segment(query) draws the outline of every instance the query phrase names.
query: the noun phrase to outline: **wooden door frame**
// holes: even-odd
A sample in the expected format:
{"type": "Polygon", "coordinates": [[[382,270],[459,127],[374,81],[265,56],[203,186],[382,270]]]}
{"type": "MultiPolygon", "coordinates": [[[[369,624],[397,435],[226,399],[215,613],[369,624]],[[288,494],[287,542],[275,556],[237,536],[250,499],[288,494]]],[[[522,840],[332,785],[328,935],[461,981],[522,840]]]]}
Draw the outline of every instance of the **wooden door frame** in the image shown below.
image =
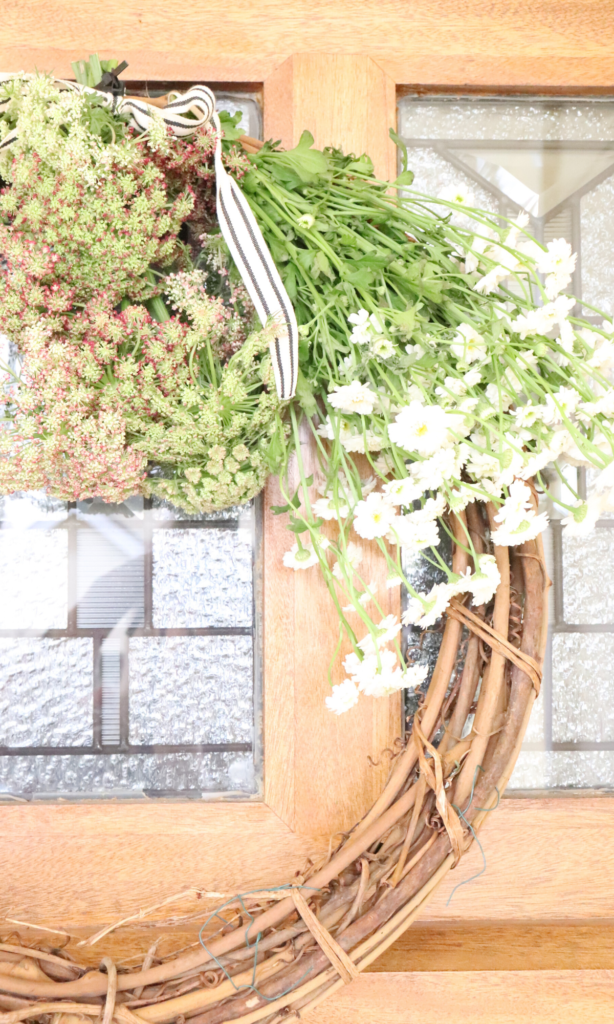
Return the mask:
{"type": "MultiPolygon", "coordinates": [[[[397,159],[387,131],[395,123],[397,90],[496,91],[611,93],[614,89],[612,0],[569,4],[561,0],[538,0],[527,7],[476,0],[272,0],[213,0],[172,5],[160,1],[110,0],[102,7],[86,0],[12,0],[0,30],[0,70],[45,68],[70,78],[70,61],[96,51],[129,60],[131,78],[152,81],[197,81],[263,89],[265,135],[292,146],[307,127],[319,145],[332,144],[372,155],[378,175],[391,176],[397,159]]],[[[359,818],[382,786],[387,770],[386,753],[399,733],[399,701],[364,701],[344,719],[324,712],[328,664],[337,636],[323,586],[314,573],[290,573],[281,569],[281,555],[289,543],[282,521],[265,515],[265,781],[263,802],[20,804],[0,806],[0,916],[87,931],[194,884],[223,893],[281,883],[327,849],[330,837],[359,818]]],[[[453,887],[483,866],[476,847],[453,872],[427,910],[428,922],[604,921],[610,918],[614,796],[555,795],[542,798],[507,798],[482,831],[487,871],[446,903],[453,887]]],[[[381,990],[386,974],[363,979],[329,1010],[319,1009],[313,1022],[371,1021],[386,998],[387,1021],[405,1021],[404,1008],[411,999],[420,1019],[441,995],[442,976],[423,974],[381,990]]],[[[612,983],[602,971],[568,972],[565,983],[571,985],[567,1022],[592,1007],[584,987],[611,998],[612,983]]],[[[537,1006],[535,991],[517,971],[496,1006],[490,1005],[489,1024],[503,1018],[514,991],[524,993],[517,1020],[537,1006]]],[[[470,982],[456,981],[471,997],[475,1018],[494,977],[475,974],[470,982]]],[[[264,496],[267,507],[277,499],[273,482],[264,496]]]]}

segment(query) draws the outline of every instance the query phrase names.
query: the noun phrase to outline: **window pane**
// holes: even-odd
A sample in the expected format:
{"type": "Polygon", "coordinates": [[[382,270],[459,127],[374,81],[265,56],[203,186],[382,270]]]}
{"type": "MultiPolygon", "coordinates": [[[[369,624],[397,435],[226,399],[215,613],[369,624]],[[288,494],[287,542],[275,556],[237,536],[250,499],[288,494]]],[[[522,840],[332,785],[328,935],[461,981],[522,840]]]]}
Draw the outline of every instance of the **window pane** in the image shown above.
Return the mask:
{"type": "MultiPolygon", "coordinates": [[[[572,289],[581,299],[614,314],[614,262],[611,255],[614,232],[614,102],[607,100],[416,98],[407,95],[399,102],[399,131],[409,148],[409,166],[416,174],[413,187],[436,196],[446,185],[462,183],[472,191],[476,204],[510,217],[525,208],[531,217],[531,231],[543,241],[565,236],[579,256],[572,289]]],[[[548,508],[553,520],[545,540],[550,576],[555,584],[550,592],[550,633],[542,692],[538,699],[511,786],[519,789],[614,787],[614,726],[610,721],[612,663],[614,655],[614,515],[605,515],[592,535],[583,540],[564,539],[559,521],[566,513],[555,504],[548,508]]],[[[421,643],[424,658],[434,661],[440,640],[437,633],[421,637],[419,629],[407,636],[408,643],[421,643]]],[[[591,472],[569,470],[581,493],[591,493],[591,472]]],[[[418,697],[408,696],[408,711],[413,711],[418,697]]]]}

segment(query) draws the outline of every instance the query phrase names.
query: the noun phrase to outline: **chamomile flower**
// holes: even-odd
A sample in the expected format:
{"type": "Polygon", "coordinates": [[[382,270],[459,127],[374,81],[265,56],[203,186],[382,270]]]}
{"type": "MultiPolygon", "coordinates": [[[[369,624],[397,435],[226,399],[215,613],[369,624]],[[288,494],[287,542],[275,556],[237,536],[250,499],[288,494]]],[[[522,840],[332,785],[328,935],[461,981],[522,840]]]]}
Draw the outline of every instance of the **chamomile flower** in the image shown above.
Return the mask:
{"type": "Polygon", "coordinates": [[[370,415],[373,411],[377,398],[376,394],[371,390],[368,384],[361,384],[358,380],[354,380],[348,385],[336,385],[333,390],[328,396],[329,403],[336,409],[345,413],[356,413],[362,415],[370,415]]]}
{"type": "Polygon", "coordinates": [[[333,686],[331,695],[325,698],[326,705],[329,710],[338,715],[345,713],[357,704],[359,699],[359,691],[356,683],[348,678],[341,683],[333,686]]]}
{"type": "Polygon", "coordinates": [[[450,346],[451,351],[456,358],[460,361],[467,364],[484,359],[487,354],[487,347],[484,339],[469,323],[463,323],[458,327],[456,336],[450,346]]]}
{"type": "Polygon", "coordinates": [[[353,525],[356,532],[365,539],[372,539],[386,536],[396,517],[396,512],[394,507],[381,492],[373,492],[365,499],[358,502],[355,511],[355,516],[353,525]]]}

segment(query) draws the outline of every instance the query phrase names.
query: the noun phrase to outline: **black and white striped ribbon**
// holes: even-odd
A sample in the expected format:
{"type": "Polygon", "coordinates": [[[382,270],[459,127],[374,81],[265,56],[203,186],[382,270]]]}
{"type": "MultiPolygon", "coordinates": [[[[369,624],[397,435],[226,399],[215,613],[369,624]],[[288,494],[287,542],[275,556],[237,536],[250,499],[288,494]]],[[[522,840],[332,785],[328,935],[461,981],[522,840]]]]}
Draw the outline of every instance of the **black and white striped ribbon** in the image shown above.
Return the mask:
{"type": "MultiPolygon", "coordinates": [[[[144,100],[131,97],[114,98],[111,94],[89,89],[74,82],[56,80],[59,88],[92,92],[110,106],[114,104],[117,112],[129,114],[133,126],[139,131],[146,132],[159,117],[175,135],[184,139],[206,124],[213,123],[217,132],[215,157],[217,212],[221,231],[260,319],[263,324],[273,319],[276,328],[274,340],[270,344],[278,397],[289,400],[295,393],[298,370],[298,329],[293,308],[277,269],[246,198],[223,166],[221,148],[221,128],[212,91],[204,85],[193,86],[184,94],[177,94],[163,110],[153,107],[144,100]]],[[[17,140],[17,130],[12,130],[0,143],[0,150],[7,148],[17,140]]],[[[24,75],[11,76],[1,75],[0,80],[31,77],[24,75]]],[[[0,103],[0,112],[8,105],[0,103]]]]}

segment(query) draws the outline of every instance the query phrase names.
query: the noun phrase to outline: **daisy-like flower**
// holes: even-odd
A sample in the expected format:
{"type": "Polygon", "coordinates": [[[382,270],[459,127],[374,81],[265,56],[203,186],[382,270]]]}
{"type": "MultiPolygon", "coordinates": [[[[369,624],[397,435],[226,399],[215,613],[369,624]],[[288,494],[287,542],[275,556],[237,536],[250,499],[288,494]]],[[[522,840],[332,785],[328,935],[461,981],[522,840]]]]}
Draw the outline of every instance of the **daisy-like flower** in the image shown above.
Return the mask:
{"type": "Polygon", "coordinates": [[[369,314],[366,309],[362,308],[356,313],[350,314],[348,318],[348,322],[353,325],[351,339],[355,344],[362,345],[368,344],[372,337],[372,333],[371,326],[369,322],[369,314]]]}
{"type": "Polygon", "coordinates": [[[312,510],[316,518],[327,520],[335,520],[339,518],[345,518],[349,513],[349,506],[340,498],[338,509],[335,505],[335,500],[331,497],[325,496],[315,501],[312,506],[312,510]]]}
{"type": "Polygon", "coordinates": [[[412,688],[416,691],[424,682],[428,675],[428,666],[424,665],[411,665],[402,673],[403,679],[403,688],[412,688]]]}
{"type": "Polygon", "coordinates": [[[422,491],[437,490],[446,480],[459,477],[463,465],[466,460],[465,445],[447,448],[443,448],[435,454],[421,462],[415,462],[411,468],[412,476],[422,491]]]}
{"type": "Polygon", "coordinates": [[[476,386],[480,383],[482,379],[482,375],[480,371],[474,368],[467,371],[464,375],[464,381],[467,387],[471,387],[476,386]]]}
{"type": "Polygon", "coordinates": [[[537,271],[546,275],[545,288],[548,298],[553,299],[569,284],[576,265],[577,254],[572,253],[570,244],[563,238],[559,238],[548,243],[546,252],[541,253],[536,265],[537,271]]]}
{"type": "Polygon", "coordinates": [[[388,650],[383,650],[378,653],[367,656],[360,664],[355,677],[359,688],[365,695],[377,697],[388,695],[403,687],[402,673],[395,653],[388,650]]]}
{"type": "Polygon", "coordinates": [[[334,424],[330,416],[327,416],[325,421],[317,427],[317,433],[321,436],[329,440],[334,440],[336,435],[335,430],[337,430],[337,434],[342,443],[353,436],[354,430],[351,422],[343,417],[335,418],[334,424]]]}
{"type": "Polygon", "coordinates": [[[304,214],[299,216],[297,220],[297,224],[304,229],[310,230],[314,227],[315,223],[315,219],[312,215],[308,214],[304,214]]]}
{"type": "Polygon", "coordinates": [[[348,678],[341,683],[333,686],[331,695],[325,698],[325,703],[329,710],[338,715],[342,714],[349,710],[358,703],[359,697],[359,692],[356,683],[348,678]]]}
{"type": "MultiPolygon", "coordinates": [[[[365,589],[358,599],[358,604],[365,608],[368,605],[370,601],[374,599],[377,593],[377,584],[372,581],[365,587],[365,589]]],[[[356,610],[354,605],[348,605],[343,607],[343,611],[348,612],[353,612],[356,610]]]]}
{"type": "Polygon", "coordinates": [[[371,390],[368,384],[361,384],[358,380],[354,380],[348,385],[336,385],[333,390],[328,396],[329,403],[336,409],[345,413],[356,413],[362,415],[370,415],[373,410],[377,397],[371,390]]]}
{"type": "Polygon", "coordinates": [[[484,228],[485,234],[481,236],[476,236],[472,239],[471,246],[466,251],[464,260],[466,273],[471,273],[476,270],[480,262],[480,258],[484,253],[487,247],[492,244],[492,238],[488,230],[484,228]]]}
{"type": "Polygon", "coordinates": [[[375,637],[372,633],[368,633],[362,640],[358,642],[358,647],[368,656],[375,654],[377,650],[383,647],[397,636],[402,627],[396,616],[391,614],[384,618],[375,629],[375,637]]]}
{"type": "Polygon", "coordinates": [[[520,428],[529,428],[543,419],[544,407],[540,405],[534,405],[532,401],[528,401],[527,403],[516,408],[514,415],[515,424],[520,428]]]}
{"type": "Polygon", "coordinates": [[[487,347],[484,339],[470,324],[464,323],[458,327],[456,336],[450,347],[452,353],[458,360],[468,364],[485,358],[487,354],[487,347]]]}
{"type": "Polygon", "coordinates": [[[443,385],[436,388],[436,393],[446,399],[450,399],[451,396],[461,397],[467,392],[467,383],[461,378],[446,376],[443,385]]]}
{"type": "Polygon", "coordinates": [[[411,598],[402,619],[403,625],[418,625],[423,628],[433,625],[445,611],[454,592],[449,583],[441,583],[435,585],[428,594],[421,594],[415,598],[411,598]]]}
{"type": "Polygon", "coordinates": [[[444,187],[437,197],[447,202],[455,203],[462,206],[473,207],[475,204],[474,195],[466,186],[460,183],[444,187]]]}
{"type": "Polygon", "coordinates": [[[469,588],[472,594],[472,604],[476,606],[486,604],[490,601],[501,581],[500,573],[494,555],[479,555],[478,567],[475,573],[471,576],[469,588]]]}
{"type": "Polygon", "coordinates": [[[558,324],[560,328],[565,324],[573,330],[566,319],[569,313],[575,304],[575,299],[567,296],[559,296],[556,300],[541,307],[531,310],[526,314],[519,315],[512,323],[512,329],[518,332],[523,341],[528,335],[547,334],[558,324]]]}
{"type": "Polygon", "coordinates": [[[416,552],[431,547],[437,547],[440,541],[440,535],[437,521],[433,519],[421,521],[414,520],[411,515],[398,517],[395,520],[388,535],[389,540],[393,543],[399,543],[409,551],[416,552]]]}
{"type": "Polygon", "coordinates": [[[342,438],[342,444],[346,451],[360,453],[364,454],[367,451],[380,451],[384,443],[383,439],[371,431],[353,433],[349,436],[342,438]]]}
{"type": "Polygon", "coordinates": [[[546,400],[542,415],[543,422],[549,425],[554,425],[563,422],[564,417],[569,419],[574,413],[581,401],[581,396],[574,388],[566,387],[561,387],[554,395],[550,394],[546,395],[546,400]]]}
{"type": "Polygon", "coordinates": [[[318,564],[318,556],[311,543],[307,542],[300,547],[296,542],[290,549],[283,554],[283,564],[287,567],[296,570],[307,569],[318,564]]]}
{"type": "Polygon", "coordinates": [[[511,528],[505,522],[491,535],[494,545],[510,546],[519,545],[533,539],[547,529],[549,521],[547,513],[537,515],[532,511],[526,514],[526,518],[511,528]]]}
{"type": "Polygon", "coordinates": [[[421,402],[414,400],[396,415],[395,422],[389,425],[388,432],[391,441],[400,447],[410,452],[417,452],[421,455],[428,456],[453,443],[454,437],[450,435],[450,429],[457,429],[458,417],[452,416],[440,407],[433,405],[424,406],[421,402]]]}
{"type": "Polygon", "coordinates": [[[367,498],[359,502],[356,507],[353,525],[356,532],[365,539],[372,539],[386,536],[396,517],[396,512],[394,507],[381,492],[372,492],[367,498]]]}
{"type": "Polygon", "coordinates": [[[372,355],[380,359],[386,360],[395,354],[395,348],[393,344],[388,338],[383,335],[377,337],[371,342],[369,350],[372,355]]]}
{"type": "Polygon", "coordinates": [[[565,528],[565,534],[570,537],[583,537],[588,535],[594,528],[596,523],[600,516],[605,504],[604,499],[602,495],[596,495],[585,501],[578,502],[573,512],[569,515],[562,519],[562,524],[565,528]]]}
{"type": "Polygon", "coordinates": [[[416,483],[410,476],[405,478],[393,480],[385,484],[383,488],[383,492],[386,496],[387,501],[394,505],[408,507],[412,504],[413,501],[421,497],[425,488],[416,483]]]}
{"type": "MultiPolygon", "coordinates": [[[[348,568],[353,572],[357,569],[361,562],[363,557],[363,549],[359,546],[350,540],[344,553],[344,560],[348,568]]],[[[336,562],[332,570],[333,575],[340,581],[344,582],[344,576],[338,561],[336,562]]]]}
{"type": "Polygon", "coordinates": [[[525,519],[532,510],[531,495],[531,490],[525,483],[519,480],[515,480],[509,487],[509,495],[501,507],[494,516],[495,521],[499,523],[503,523],[511,529],[525,519]]]}

